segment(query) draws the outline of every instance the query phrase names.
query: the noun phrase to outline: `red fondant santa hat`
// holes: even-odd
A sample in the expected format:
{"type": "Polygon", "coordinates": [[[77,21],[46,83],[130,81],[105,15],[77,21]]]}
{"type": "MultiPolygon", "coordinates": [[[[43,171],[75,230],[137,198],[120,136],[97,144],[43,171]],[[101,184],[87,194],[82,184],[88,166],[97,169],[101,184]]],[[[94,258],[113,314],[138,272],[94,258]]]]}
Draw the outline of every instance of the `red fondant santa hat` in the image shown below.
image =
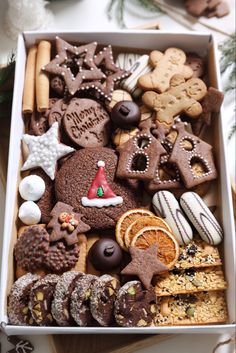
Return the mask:
{"type": "Polygon", "coordinates": [[[82,197],[81,202],[83,206],[88,207],[97,207],[99,208],[104,207],[115,206],[119,204],[123,203],[123,198],[115,194],[110,187],[107,181],[104,168],[105,166],[105,162],[103,161],[98,161],[97,166],[98,166],[98,170],[92,183],[87,195],[87,197],[82,197]]]}

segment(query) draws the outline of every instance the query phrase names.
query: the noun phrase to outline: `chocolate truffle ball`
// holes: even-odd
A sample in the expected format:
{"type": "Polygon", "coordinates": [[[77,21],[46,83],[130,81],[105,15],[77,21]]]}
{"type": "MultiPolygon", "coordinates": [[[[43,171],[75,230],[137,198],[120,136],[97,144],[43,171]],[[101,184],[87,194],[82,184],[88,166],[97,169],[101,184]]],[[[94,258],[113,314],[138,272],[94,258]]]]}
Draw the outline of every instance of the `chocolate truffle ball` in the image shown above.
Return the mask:
{"type": "Polygon", "coordinates": [[[94,267],[99,271],[108,271],[113,269],[119,266],[122,260],[122,251],[117,242],[111,239],[107,238],[102,238],[94,243],[89,252],[89,258],[94,267]]]}
{"type": "Polygon", "coordinates": [[[121,101],[117,103],[116,103],[111,112],[111,118],[115,125],[116,125],[121,128],[126,129],[131,129],[139,125],[140,119],[141,119],[141,115],[140,110],[137,104],[131,101],[121,101]]]}

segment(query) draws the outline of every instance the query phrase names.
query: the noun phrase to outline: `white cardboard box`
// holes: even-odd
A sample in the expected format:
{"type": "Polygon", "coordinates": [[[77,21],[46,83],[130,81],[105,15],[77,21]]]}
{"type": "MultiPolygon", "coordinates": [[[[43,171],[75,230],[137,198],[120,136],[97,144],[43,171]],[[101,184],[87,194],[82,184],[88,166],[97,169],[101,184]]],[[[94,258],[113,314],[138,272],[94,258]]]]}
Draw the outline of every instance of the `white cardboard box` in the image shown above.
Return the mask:
{"type": "MultiPolygon", "coordinates": [[[[66,40],[85,43],[87,42],[96,41],[100,44],[111,44],[115,47],[122,47],[131,52],[133,48],[139,48],[143,50],[157,49],[162,51],[171,46],[182,48],[186,52],[195,52],[208,57],[208,69],[209,85],[221,90],[219,66],[219,60],[216,43],[211,35],[193,32],[179,33],[172,33],[155,31],[132,30],[134,31],[96,32],[48,32],[27,32],[19,36],[18,42],[16,66],[12,115],[6,199],[2,264],[1,273],[0,304],[0,322],[7,323],[7,296],[14,280],[13,259],[13,249],[16,235],[17,207],[19,171],[21,163],[21,138],[24,127],[22,116],[22,98],[27,47],[42,39],[53,40],[57,34],[66,40]]],[[[34,327],[5,325],[7,334],[33,334],[72,333],[156,333],[213,333],[234,332],[235,326],[235,239],[232,202],[231,201],[231,191],[225,151],[225,147],[223,119],[223,111],[213,126],[210,131],[209,138],[214,144],[214,150],[219,173],[218,185],[214,192],[217,197],[221,220],[224,230],[224,241],[223,248],[225,273],[228,284],[228,288],[226,293],[229,316],[229,321],[224,325],[181,326],[169,327],[135,328],[120,328],[116,327],[104,328],[58,327],[34,327]]]]}

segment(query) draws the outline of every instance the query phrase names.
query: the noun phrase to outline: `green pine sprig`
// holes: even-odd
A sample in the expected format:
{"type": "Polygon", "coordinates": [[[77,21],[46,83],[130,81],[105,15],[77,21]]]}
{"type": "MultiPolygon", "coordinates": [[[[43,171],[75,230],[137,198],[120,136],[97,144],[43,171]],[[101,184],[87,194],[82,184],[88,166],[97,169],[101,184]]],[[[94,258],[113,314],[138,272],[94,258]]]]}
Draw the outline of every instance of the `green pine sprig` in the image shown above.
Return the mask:
{"type": "Polygon", "coordinates": [[[7,103],[11,101],[12,99],[13,92],[11,84],[9,86],[9,82],[13,79],[15,68],[15,55],[16,54],[12,53],[9,58],[8,63],[7,65],[1,68],[0,69],[0,104],[7,103]]]}
{"type": "MultiPolygon", "coordinates": [[[[126,26],[124,18],[125,12],[126,9],[125,4],[128,0],[110,0],[110,1],[107,8],[107,13],[109,20],[113,19],[114,16],[116,20],[120,27],[125,28],[126,26]]],[[[151,12],[152,13],[163,13],[163,11],[159,6],[154,0],[132,0],[132,3],[137,7],[141,7],[147,11],[151,12]]],[[[130,3],[131,1],[131,0],[129,0],[130,3]]]]}
{"type": "Polygon", "coordinates": [[[227,86],[225,87],[225,91],[231,91],[236,89],[236,37],[236,32],[230,36],[230,38],[225,41],[220,45],[221,55],[221,73],[225,73],[227,69],[228,73],[229,72],[228,76],[229,82],[227,86]]]}
{"type": "MultiPolygon", "coordinates": [[[[226,94],[228,92],[235,92],[236,88],[236,32],[234,32],[230,37],[230,38],[225,41],[219,46],[221,53],[221,64],[220,66],[222,75],[223,73],[227,74],[228,82],[224,89],[225,89],[226,94]]],[[[231,127],[228,137],[228,141],[229,139],[230,141],[236,132],[236,123],[235,121],[231,127]]],[[[234,113],[235,115],[235,111],[234,109],[234,113]]]]}

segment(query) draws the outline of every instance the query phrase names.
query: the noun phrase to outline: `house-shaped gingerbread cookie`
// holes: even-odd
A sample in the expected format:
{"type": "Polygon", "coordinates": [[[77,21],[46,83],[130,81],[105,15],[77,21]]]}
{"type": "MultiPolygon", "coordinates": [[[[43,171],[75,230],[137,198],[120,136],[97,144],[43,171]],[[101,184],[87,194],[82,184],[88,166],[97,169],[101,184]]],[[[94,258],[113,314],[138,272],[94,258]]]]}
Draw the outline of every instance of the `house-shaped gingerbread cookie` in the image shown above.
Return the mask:
{"type": "Polygon", "coordinates": [[[186,187],[187,188],[191,188],[204,182],[212,180],[217,177],[217,173],[214,162],[213,157],[212,150],[212,146],[202,140],[194,135],[188,133],[185,129],[185,123],[181,122],[179,118],[176,123],[172,128],[176,130],[178,134],[173,147],[169,160],[169,162],[173,163],[177,166],[182,179],[186,187]]]}
{"type": "Polygon", "coordinates": [[[131,178],[142,180],[152,180],[155,175],[156,166],[160,159],[160,155],[166,154],[166,151],[159,141],[154,137],[150,131],[150,127],[144,126],[140,132],[134,137],[118,147],[116,150],[119,154],[119,160],[117,169],[116,176],[120,178],[131,178]]]}

